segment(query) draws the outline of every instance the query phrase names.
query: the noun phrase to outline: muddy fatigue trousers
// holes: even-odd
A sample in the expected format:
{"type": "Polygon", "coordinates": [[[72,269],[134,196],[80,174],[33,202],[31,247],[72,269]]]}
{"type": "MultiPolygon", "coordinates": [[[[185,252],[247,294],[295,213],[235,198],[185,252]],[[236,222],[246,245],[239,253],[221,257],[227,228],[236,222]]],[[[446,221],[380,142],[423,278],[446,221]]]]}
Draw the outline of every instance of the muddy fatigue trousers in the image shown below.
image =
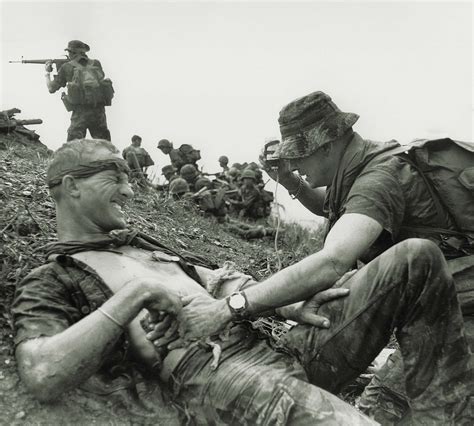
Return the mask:
{"type": "Polygon", "coordinates": [[[97,107],[79,106],[71,113],[71,123],[68,129],[67,141],[84,138],[88,129],[92,138],[99,139],[111,140],[110,132],[107,127],[105,108],[104,106],[97,107]]]}
{"type": "Polygon", "coordinates": [[[467,405],[472,392],[473,362],[467,340],[452,277],[442,253],[434,243],[421,239],[409,239],[396,245],[368,264],[342,285],[350,290],[350,296],[323,305],[318,313],[329,318],[331,322],[330,329],[324,330],[305,325],[298,325],[285,336],[285,345],[302,363],[311,383],[335,393],[363,372],[389,340],[394,331],[400,347],[400,356],[404,362],[404,370],[401,378],[409,401],[409,424],[438,424],[447,425],[471,422],[466,418],[473,414],[467,405]]]}
{"type": "MultiPolygon", "coordinates": [[[[410,404],[403,378],[404,374],[404,364],[402,354],[397,350],[387,361],[380,371],[376,373],[372,381],[365,389],[360,401],[360,409],[384,425],[409,423],[410,419],[409,410],[410,404]]],[[[463,315],[466,335],[471,351],[474,347],[474,255],[448,261],[448,266],[453,276],[458,297],[463,315]]],[[[474,418],[468,418],[465,424],[474,424],[474,418]]],[[[472,397],[472,387],[467,394],[472,397]]],[[[458,424],[464,424],[460,420],[458,424]]]]}
{"type": "Polygon", "coordinates": [[[188,418],[187,424],[208,425],[236,425],[243,426],[266,425],[282,426],[286,425],[309,426],[317,425],[324,426],[369,426],[377,424],[350,405],[329,392],[308,383],[306,375],[301,365],[287,354],[278,353],[271,349],[267,342],[258,338],[257,333],[242,325],[235,325],[227,336],[219,341],[222,351],[218,367],[214,370],[211,366],[212,354],[210,350],[197,346],[189,351],[174,370],[168,384],[173,393],[173,399],[188,418]]]}

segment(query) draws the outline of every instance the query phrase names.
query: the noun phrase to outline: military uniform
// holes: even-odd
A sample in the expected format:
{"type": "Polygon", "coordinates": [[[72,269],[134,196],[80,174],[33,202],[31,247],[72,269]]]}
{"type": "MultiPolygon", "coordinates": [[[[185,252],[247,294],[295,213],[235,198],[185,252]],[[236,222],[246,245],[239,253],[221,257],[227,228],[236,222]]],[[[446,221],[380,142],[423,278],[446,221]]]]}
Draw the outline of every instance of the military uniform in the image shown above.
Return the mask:
{"type": "Polygon", "coordinates": [[[123,150],[122,155],[125,160],[127,160],[128,165],[132,171],[140,170],[144,167],[147,167],[151,165],[148,160],[149,156],[148,152],[143,148],[139,146],[130,145],[123,150]]]}
{"type": "MultiPolygon", "coordinates": [[[[456,392],[465,393],[472,375],[468,348],[462,330],[462,320],[452,282],[440,252],[433,243],[421,240],[409,240],[391,249],[343,285],[351,289],[350,297],[335,300],[322,306],[320,313],[330,318],[332,326],[329,330],[300,325],[289,331],[284,338],[287,347],[301,364],[285,354],[273,352],[264,340],[258,339],[254,331],[242,325],[233,326],[226,339],[216,338],[223,350],[217,370],[211,370],[212,351],[200,345],[190,345],[185,355],[171,373],[166,391],[199,424],[328,424],[373,424],[369,420],[335,396],[305,382],[308,376],[311,382],[334,391],[363,372],[389,339],[395,327],[407,366],[405,380],[418,416],[437,415],[442,420],[448,406],[456,415],[459,396],[456,392]]],[[[15,344],[42,336],[53,336],[65,330],[101,306],[113,294],[94,269],[70,255],[81,251],[98,250],[116,250],[126,244],[152,252],[156,250],[165,254],[167,261],[176,261],[190,278],[200,282],[199,277],[190,262],[197,263],[196,257],[182,257],[147,235],[121,231],[89,243],[53,243],[48,247],[49,263],[31,272],[18,287],[12,309],[16,331],[15,344]]],[[[118,391],[132,402],[141,397],[153,407],[153,394],[144,392],[143,385],[135,380],[137,365],[127,347],[125,334],[97,374],[83,384],[89,392],[109,397],[118,391]]],[[[148,372],[146,382],[153,383],[158,372],[148,372]]],[[[242,285],[254,285],[247,280],[242,285]]]]}
{"type": "MultiPolygon", "coordinates": [[[[371,218],[382,226],[382,231],[370,248],[358,258],[367,264],[353,276],[369,293],[377,294],[378,279],[388,280],[407,289],[414,283],[423,280],[437,292],[440,284],[437,275],[426,274],[432,270],[435,252],[441,267],[443,276],[452,281],[453,268],[448,265],[443,257],[457,263],[458,273],[453,274],[465,321],[458,321],[459,331],[465,344],[470,344],[468,338],[474,334],[471,329],[474,304],[474,258],[461,246],[452,243],[449,233],[457,230],[447,211],[439,212],[427,184],[414,165],[404,155],[395,155],[395,150],[402,153],[397,142],[379,143],[365,140],[351,130],[358,118],[357,114],[342,112],[324,92],[314,92],[290,103],[281,110],[279,120],[282,141],[275,153],[281,159],[297,161],[308,157],[326,145],[337,141],[340,155],[332,182],[327,186],[324,210],[330,229],[344,214],[360,214],[371,218]],[[415,261],[409,261],[410,272],[406,269],[408,258],[420,257],[415,261]],[[424,257],[427,263],[421,262],[424,257]]],[[[474,398],[472,369],[473,359],[471,351],[463,349],[470,371],[461,387],[458,382],[446,378],[457,368],[457,364],[440,364],[427,355],[417,380],[410,383],[406,380],[414,362],[408,360],[401,341],[403,337],[396,334],[402,349],[394,355],[383,369],[383,377],[362,396],[361,406],[376,419],[386,425],[401,419],[428,424],[452,424],[458,421],[451,401],[458,400],[457,410],[464,410],[462,422],[474,423],[474,398]],[[439,369],[446,380],[445,385],[437,384],[446,390],[432,396],[419,407],[424,414],[414,414],[420,387],[432,382],[433,375],[422,369],[439,369]],[[443,411],[436,410],[436,405],[445,405],[443,411]]],[[[305,359],[322,356],[335,376],[326,381],[320,373],[316,372],[317,384],[328,389],[336,389],[333,384],[345,382],[338,375],[338,350],[330,351],[325,357],[319,350],[320,343],[315,339],[316,351],[310,345],[293,348],[305,359]]],[[[420,352],[440,350],[434,338],[440,333],[432,334],[421,327],[408,333],[420,352]]],[[[364,344],[369,353],[372,349],[355,331],[351,342],[345,342],[350,354],[343,354],[341,362],[353,365],[358,361],[351,358],[352,345],[364,344]]],[[[392,302],[388,299],[380,308],[381,318],[372,317],[372,327],[378,327],[385,311],[390,311],[392,302]]],[[[400,320],[411,315],[408,302],[400,320]]],[[[442,294],[433,294],[439,304],[444,300],[442,294]]],[[[292,195],[298,196],[302,180],[292,195]]],[[[317,314],[326,315],[324,306],[317,314]]],[[[341,354],[345,351],[343,343],[339,348],[341,354]]],[[[457,349],[458,343],[452,342],[451,346],[457,349]]],[[[438,321],[437,317],[429,315],[433,321],[438,321]]],[[[352,295],[354,286],[352,281],[350,287],[352,295]]],[[[330,317],[332,330],[335,322],[330,317]]],[[[361,310],[356,315],[364,315],[361,310]]]]}
{"type": "MultiPolygon", "coordinates": [[[[474,349],[474,292],[472,284],[474,277],[474,256],[469,256],[449,245],[442,233],[423,233],[425,228],[457,230],[448,214],[440,221],[432,198],[417,170],[401,157],[389,155],[384,158],[383,153],[398,145],[394,142],[379,144],[364,140],[356,134],[346,150],[333,183],[328,189],[326,203],[330,227],[344,213],[357,213],[366,215],[378,221],[385,230],[361,260],[369,262],[395,243],[414,237],[429,239],[441,249],[453,274],[464,318],[466,333],[470,346],[474,349]]],[[[404,416],[409,406],[408,397],[402,377],[403,361],[400,353],[395,353],[367,388],[361,399],[361,408],[383,423],[395,422],[404,416]]]]}
{"type": "MultiPolygon", "coordinates": [[[[250,326],[234,325],[228,337],[219,341],[222,351],[218,368],[214,370],[210,367],[213,357],[212,351],[203,345],[189,345],[185,355],[170,375],[168,383],[158,382],[158,371],[144,373],[128,348],[126,333],[110,351],[107,361],[100,370],[81,386],[84,390],[93,394],[98,398],[112,399],[115,395],[134,412],[137,406],[149,406],[148,421],[159,421],[163,407],[156,396],[158,385],[180,407],[180,411],[200,424],[236,424],[249,425],[286,424],[310,425],[316,423],[322,425],[345,424],[371,425],[375,423],[335,396],[306,382],[305,371],[287,355],[273,351],[265,341],[259,338],[250,326]]],[[[72,246],[60,243],[50,246],[49,253],[55,253],[48,264],[34,270],[20,285],[16,295],[13,309],[16,332],[15,344],[42,336],[53,336],[65,330],[101,306],[113,294],[93,268],[67,254],[90,250],[101,250],[121,246],[128,240],[132,246],[151,252],[157,250],[169,261],[177,262],[189,277],[200,283],[199,276],[189,261],[196,263],[195,255],[184,258],[149,236],[131,234],[125,238],[109,239],[72,246]]],[[[169,411],[171,403],[164,409],[169,411]]]]}
{"type": "MultiPolygon", "coordinates": [[[[85,138],[88,129],[92,138],[97,138],[111,140],[110,132],[107,126],[107,123],[104,104],[84,104],[72,106],[71,123],[67,133],[67,140],[85,138]]],[[[71,61],[60,67],[51,84],[49,90],[53,93],[64,87],[74,79],[75,68],[71,61]]],[[[88,66],[93,67],[98,76],[102,79],[105,77],[101,63],[97,60],[89,59],[85,53],[82,53],[80,57],[73,59],[83,66],[88,66]]],[[[77,41],[71,41],[69,45],[84,48],[88,51],[89,47],[81,42],[77,41]]]]}
{"type": "Polygon", "coordinates": [[[258,219],[256,218],[264,217],[264,211],[263,206],[261,202],[261,194],[258,188],[254,185],[249,187],[242,185],[239,189],[239,193],[241,197],[241,208],[240,215],[258,219]]]}

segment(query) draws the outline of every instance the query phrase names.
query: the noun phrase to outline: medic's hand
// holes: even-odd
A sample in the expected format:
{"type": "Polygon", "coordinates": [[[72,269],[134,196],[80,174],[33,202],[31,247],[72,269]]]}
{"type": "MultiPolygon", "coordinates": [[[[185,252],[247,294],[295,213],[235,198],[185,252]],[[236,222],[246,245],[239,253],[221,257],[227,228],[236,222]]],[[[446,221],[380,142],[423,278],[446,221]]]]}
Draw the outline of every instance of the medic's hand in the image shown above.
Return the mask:
{"type": "Polygon", "coordinates": [[[317,314],[319,308],[326,303],[342,297],[346,297],[349,293],[349,289],[345,288],[331,288],[326,290],[325,290],[318,293],[306,301],[297,303],[276,309],[277,314],[287,319],[295,321],[299,323],[304,323],[312,325],[319,328],[330,328],[330,321],[325,317],[317,314]]]}
{"type": "Polygon", "coordinates": [[[347,272],[330,288],[317,293],[311,298],[305,301],[286,306],[276,309],[276,313],[287,319],[302,323],[306,323],[321,328],[326,328],[330,327],[330,322],[327,318],[317,314],[319,308],[324,304],[342,297],[346,297],[349,293],[349,289],[340,287],[345,283],[355,274],[359,271],[356,269],[347,272]]]}
{"type": "Polygon", "coordinates": [[[53,71],[53,63],[50,61],[49,61],[45,63],[45,69],[47,73],[48,71],[48,73],[53,71]]]}
{"type": "Polygon", "coordinates": [[[182,298],[183,307],[178,319],[180,324],[180,334],[185,342],[199,340],[217,334],[231,321],[232,316],[225,299],[217,300],[208,295],[199,293],[182,298]]]}

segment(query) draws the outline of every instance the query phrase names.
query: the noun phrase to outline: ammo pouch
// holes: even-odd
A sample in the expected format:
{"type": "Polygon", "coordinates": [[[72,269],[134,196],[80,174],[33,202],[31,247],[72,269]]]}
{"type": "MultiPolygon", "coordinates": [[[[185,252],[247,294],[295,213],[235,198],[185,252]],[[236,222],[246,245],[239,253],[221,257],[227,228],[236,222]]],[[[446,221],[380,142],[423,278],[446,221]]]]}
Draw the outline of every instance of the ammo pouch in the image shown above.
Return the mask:
{"type": "Polygon", "coordinates": [[[100,80],[100,86],[102,97],[102,101],[104,106],[110,106],[112,102],[112,100],[114,96],[114,91],[112,83],[112,81],[108,78],[100,80]]]}
{"type": "Polygon", "coordinates": [[[80,84],[79,85],[76,81],[72,81],[67,83],[67,98],[68,102],[72,105],[83,105],[84,103],[83,89],[80,84]]]}
{"type": "Polygon", "coordinates": [[[83,65],[74,60],[69,63],[74,67],[74,71],[72,79],[67,84],[67,101],[74,106],[76,105],[96,107],[101,106],[109,106],[114,95],[114,90],[110,79],[104,79],[104,74],[93,62],[88,61],[87,65],[83,65]]]}
{"type": "Polygon", "coordinates": [[[458,298],[461,309],[464,316],[469,315],[474,317],[474,255],[456,258],[448,261],[448,267],[453,277],[458,298]]]}
{"type": "Polygon", "coordinates": [[[146,153],[144,159],[144,167],[154,166],[152,165],[156,164],[154,162],[148,153],[146,153]]]}

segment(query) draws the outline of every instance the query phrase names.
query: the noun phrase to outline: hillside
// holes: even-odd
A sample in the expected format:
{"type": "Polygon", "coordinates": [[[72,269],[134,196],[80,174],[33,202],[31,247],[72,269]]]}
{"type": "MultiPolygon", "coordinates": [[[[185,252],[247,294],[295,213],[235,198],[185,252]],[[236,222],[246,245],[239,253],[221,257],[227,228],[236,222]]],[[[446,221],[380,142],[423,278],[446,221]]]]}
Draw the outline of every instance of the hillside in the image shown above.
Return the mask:
{"type": "MultiPolygon", "coordinates": [[[[48,149],[38,141],[31,141],[21,135],[11,133],[7,135],[0,134],[0,202],[2,206],[0,213],[0,237],[2,243],[0,249],[0,366],[0,399],[5,404],[0,413],[0,424],[58,424],[67,419],[68,423],[94,424],[177,424],[175,412],[164,409],[162,419],[139,417],[126,412],[115,404],[107,404],[74,391],[64,395],[60,404],[42,405],[29,396],[17,376],[12,344],[13,334],[11,316],[9,310],[16,284],[33,268],[43,263],[44,259],[40,249],[46,243],[55,239],[55,210],[44,183],[45,169],[48,158],[48,149]]],[[[156,191],[144,191],[134,187],[136,196],[126,209],[131,227],[144,231],[177,250],[190,250],[221,266],[227,260],[235,262],[242,271],[249,273],[259,280],[276,271],[279,260],[275,250],[273,238],[245,241],[228,232],[212,218],[202,217],[195,206],[186,202],[178,202],[166,199],[156,191]]],[[[287,225],[278,242],[279,255],[282,265],[286,266],[317,250],[321,245],[321,233],[305,231],[297,225],[287,225]]]]}

